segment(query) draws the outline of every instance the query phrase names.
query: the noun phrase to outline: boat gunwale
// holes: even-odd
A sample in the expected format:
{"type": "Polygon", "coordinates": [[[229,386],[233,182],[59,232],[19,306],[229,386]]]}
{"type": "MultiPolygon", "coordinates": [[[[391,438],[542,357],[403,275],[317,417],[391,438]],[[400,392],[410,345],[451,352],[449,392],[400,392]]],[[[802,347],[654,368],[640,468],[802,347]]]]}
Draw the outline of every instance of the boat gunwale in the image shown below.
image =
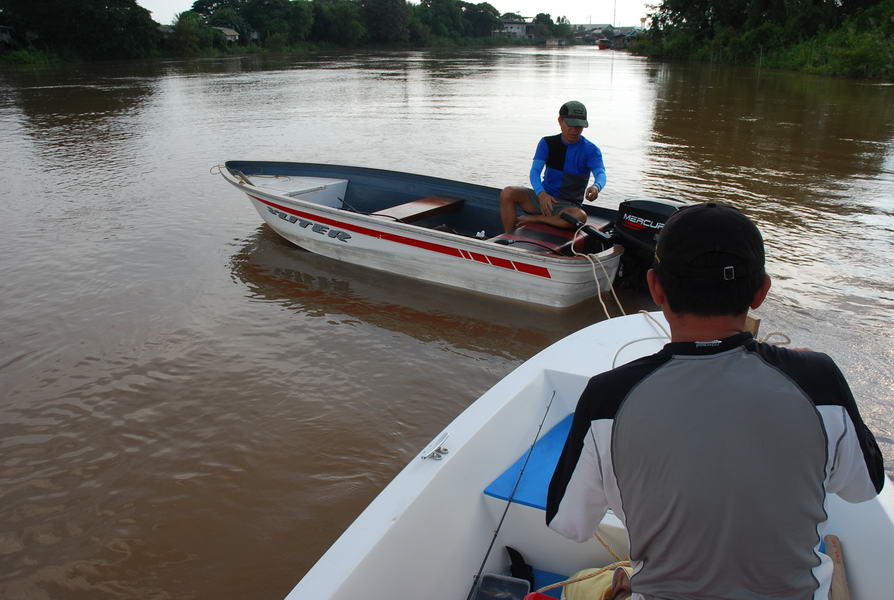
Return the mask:
{"type": "MultiPolygon", "coordinates": [[[[221,175],[230,183],[251,197],[249,189],[270,200],[342,218],[346,215],[371,225],[376,225],[371,229],[394,230],[403,234],[410,233],[466,245],[491,253],[495,251],[505,253],[515,258],[522,257],[527,260],[533,259],[557,266],[575,267],[580,266],[589,269],[592,265],[585,255],[568,256],[534,252],[492,242],[486,239],[480,239],[453,233],[436,230],[398,221],[393,221],[367,214],[319,204],[280,194],[240,179],[227,168],[220,169],[221,175]]],[[[598,257],[600,262],[606,262],[623,254],[624,250],[620,244],[614,244],[608,249],[588,255],[598,257]]],[[[407,173],[407,175],[442,181],[446,183],[459,183],[488,190],[497,189],[472,184],[407,173]]],[[[361,167],[347,167],[353,169],[359,169],[385,173],[404,174],[400,172],[386,171],[361,167]]],[[[314,166],[310,163],[279,163],[283,164],[297,164],[314,166]]],[[[226,165],[235,162],[248,162],[246,161],[227,161],[226,165]]]]}

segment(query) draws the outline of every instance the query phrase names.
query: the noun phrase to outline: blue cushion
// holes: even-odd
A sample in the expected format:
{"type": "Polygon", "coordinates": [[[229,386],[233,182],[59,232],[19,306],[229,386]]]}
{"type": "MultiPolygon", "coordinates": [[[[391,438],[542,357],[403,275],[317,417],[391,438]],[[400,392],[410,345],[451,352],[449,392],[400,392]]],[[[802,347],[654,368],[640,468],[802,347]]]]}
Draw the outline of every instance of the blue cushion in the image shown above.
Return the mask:
{"type": "MultiPolygon", "coordinates": [[[[528,506],[545,510],[548,486],[570,430],[573,414],[569,415],[538,440],[534,447],[524,473],[513,498],[513,502],[528,506]]],[[[509,500],[528,452],[525,452],[520,458],[485,489],[484,494],[503,500],[509,500]]]]}
{"type": "MultiPolygon", "coordinates": [[[[532,591],[536,590],[551,584],[568,579],[568,576],[561,575],[536,569],[533,569],[535,583],[532,591]]],[[[563,588],[559,587],[545,592],[546,595],[557,599],[561,598],[563,588]]]]}

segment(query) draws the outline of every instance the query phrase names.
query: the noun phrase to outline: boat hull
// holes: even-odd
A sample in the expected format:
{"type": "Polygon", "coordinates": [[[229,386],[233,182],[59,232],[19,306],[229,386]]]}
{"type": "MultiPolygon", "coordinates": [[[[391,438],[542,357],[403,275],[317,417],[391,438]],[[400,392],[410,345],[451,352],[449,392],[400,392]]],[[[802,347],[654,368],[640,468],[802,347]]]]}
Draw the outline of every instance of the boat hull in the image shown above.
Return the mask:
{"type": "MultiPolygon", "coordinates": [[[[222,171],[228,181],[245,192],[260,216],[277,234],[306,250],[334,259],[416,279],[524,302],[556,308],[570,307],[609,290],[617,272],[624,249],[616,244],[587,258],[580,256],[562,256],[522,250],[488,241],[342,209],[308,195],[295,198],[259,185],[252,185],[253,180],[222,171]]],[[[497,201],[498,191],[490,189],[492,203],[497,201]]]]}

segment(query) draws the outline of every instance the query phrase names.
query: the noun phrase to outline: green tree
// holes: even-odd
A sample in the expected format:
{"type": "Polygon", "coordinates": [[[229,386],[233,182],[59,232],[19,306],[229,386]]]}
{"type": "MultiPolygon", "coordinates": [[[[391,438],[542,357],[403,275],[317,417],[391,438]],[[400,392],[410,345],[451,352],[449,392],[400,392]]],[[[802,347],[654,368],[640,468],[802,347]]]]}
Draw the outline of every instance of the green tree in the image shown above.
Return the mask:
{"type": "Polygon", "coordinates": [[[41,49],[65,53],[87,58],[131,58],[148,56],[155,52],[160,42],[161,36],[148,11],[136,4],[135,0],[81,0],[74,2],[67,0],[0,0],[0,10],[5,20],[23,35],[27,33],[37,34],[33,44],[41,49]]]}
{"type": "Polygon", "coordinates": [[[420,20],[428,26],[435,36],[456,38],[464,35],[463,10],[460,2],[456,0],[422,0],[417,8],[416,13],[420,20]]]}
{"type": "Polygon", "coordinates": [[[192,11],[185,11],[174,16],[174,30],[170,40],[172,50],[178,54],[190,56],[198,54],[203,50],[213,48],[219,32],[208,27],[200,14],[192,11]]]}
{"type": "Polygon", "coordinates": [[[367,36],[366,26],[363,21],[360,4],[354,0],[315,0],[313,4],[314,10],[314,17],[311,38],[318,41],[327,41],[346,46],[353,46],[362,42],[367,36]]]}
{"type": "Polygon", "coordinates": [[[484,2],[477,4],[472,4],[465,2],[460,2],[466,35],[478,37],[490,36],[494,30],[500,29],[502,25],[499,13],[491,4],[484,2]]]}
{"type": "Polygon", "coordinates": [[[192,6],[191,10],[201,15],[207,19],[216,13],[224,9],[232,9],[238,12],[246,5],[247,0],[195,0],[192,6]]]}
{"type": "Polygon", "coordinates": [[[369,39],[374,42],[384,43],[403,42],[409,41],[410,37],[409,25],[412,18],[411,6],[404,0],[362,0],[362,12],[367,28],[369,39]]]}
{"type": "Polygon", "coordinates": [[[233,7],[223,7],[212,13],[207,19],[207,25],[214,27],[225,27],[233,29],[239,33],[239,43],[244,45],[249,43],[252,30],[248,23],[237,8],[233,7]]]}
{"type": "Polygon", "coordinates": [[[259,33],[260,38],[266,47],[281,49],[289,42],[293,43],[307,39],[312,29],[313,23],[313,6],[305,0],[296,0],[292,3],[288,0],[248,0],[242,10],[242,15],[245,20],[253,29],[259,33]]]}
{"type": "Polygon", "coordinates": [[[304,41],[308,39],[312,30],[314,15],[313,5],[307,0],[292,0],[290,3],[290,8],[287,14],[287,19],[289,27],[289,42],[294,43],[304,41]]]}
{"type": "Polygon", "coordinates": [[[559,38],[571,39],[575,36],[571,25],[567,17],[561,16],[556,19],[555,25],[553,31],[555,36],[559,38]]]}
{"type": "Polygon", "coordinates": [[[545,13],[538,13],[533,20],[533,32],[535,37],[542,39],[554,37],[554,31],[555,25],[550,15],[545,13]]]}

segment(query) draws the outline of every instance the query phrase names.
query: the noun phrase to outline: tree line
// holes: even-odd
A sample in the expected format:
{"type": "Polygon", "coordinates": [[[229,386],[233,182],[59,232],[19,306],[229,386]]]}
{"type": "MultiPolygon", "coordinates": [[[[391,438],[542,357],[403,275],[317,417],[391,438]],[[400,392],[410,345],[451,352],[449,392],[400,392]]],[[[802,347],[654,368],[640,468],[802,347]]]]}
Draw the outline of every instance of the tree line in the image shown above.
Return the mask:
{"type": "Polygon", "coordinates": [[[749,64],[834,75],[894,80],[894,0],[663,0],[652,17],[649,30],[638,38],[633,52],[659,58],[693,58],[713,62],[749,64]]]}
{"type": "MultiPolygon", "coordinates": [[[[239,34],[235,46],[278,50],[311,43],[345,46],[368,44],[397,44],[411,46],[425,46],[443,41],[485,40],[502,27],[501,17],[515,17],[511,14],[502,15],[488,2],[472,3],[461,0],[423,0],[416,5],[403,0],[196,0],[189,11],[178,14],[171,26],[161,27],[153,21],[149,12],[130,0],[0,0],[0,25],[14,28],[19,46],[50,52],[67,57],[89,59],[112,58],[137,58],[167,54],[188,55],[230,49],[235,45],[217,27],[232,29],[239,34]]],[[[532,26],[535,37],[572,37],[571,27],[563,16],[554,21],[549,14],[541,13],[534,18],[532,26]]]]}

